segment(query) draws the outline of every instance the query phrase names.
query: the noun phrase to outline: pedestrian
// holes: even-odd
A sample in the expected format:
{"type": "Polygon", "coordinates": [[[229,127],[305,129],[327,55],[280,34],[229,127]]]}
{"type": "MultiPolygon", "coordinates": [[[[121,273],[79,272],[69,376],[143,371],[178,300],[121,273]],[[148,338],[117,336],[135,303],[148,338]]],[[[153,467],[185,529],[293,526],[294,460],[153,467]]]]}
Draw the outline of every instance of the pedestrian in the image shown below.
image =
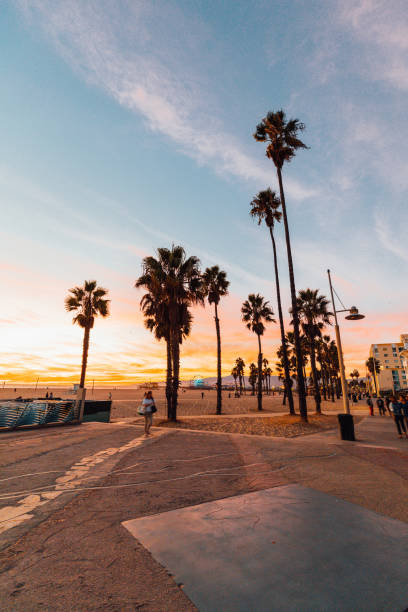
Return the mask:
{"type": "Polygon", "coordinates": [[[356,404],[357,402],[357,397],[355,393],[353,393],[352,396],[352,400],[353,404],[356,404]]]}
{"type": "Polygon", "coordinates": [[[385,411],[384,402],[382,398],[378,398],[376,401],[377,406],[379,411],[379,415],[381,416],[385,415],[385,411]]]}
{"type": "Polygon", "coordinates": [[[153,417],[153,413],[157,411],[152,393],[152,391],[149,391],[144,394],[144,398],[140,407],[139,408],[139,414],[143,414],[145,423],[144,426],[144,431],[146,437],[150,435],[150,429],[152,425],[153,417]]]}
{"type": "Polygon", "coordinates": [[[408,432],[408,396],[404,397],[403,395],[400,395],[400,399],[402,410],[402,411],[405,421],[406,426],[408,432]]]}
{"type": "Polygon", "coordinates": [[[371,398],[370,395],[366,401],[369,408],[370,416],[374,416],[373,403],[371,398]]]}
{"type": "Polygon", "coordinates": [[[45,396],[47,400],[49,397],[49,395],[47,391],[46,393],[46,396],[45,396]]]}
{"type": "Polygon", "coordinates": [[[112,394],[110,391],[108,395],[108,400],[111,401],[112,399],[112,394]]]}
{"type": "Polygon", "coordinates": [[[201,399],[204,399],[204,392],[201,392],[201,399]]]}
{"type": "Polygon", "coordinates": [[[402,432],[404,432],[405,436],[408,437],[407,432],[405,425],[403,412],[402,408],[402,404],[396,400],[395,396],[390,396],[390,403],[389,408],[394,416],[394,420],[396,424],[399,436],[399,438],[403,438],[402,432]]]}
{"type": "Polygon", "coordinates": [[[390,406],[390,398],[387,396],[385,399],[385,404],[389,414],[391,417],[390,406]]]}

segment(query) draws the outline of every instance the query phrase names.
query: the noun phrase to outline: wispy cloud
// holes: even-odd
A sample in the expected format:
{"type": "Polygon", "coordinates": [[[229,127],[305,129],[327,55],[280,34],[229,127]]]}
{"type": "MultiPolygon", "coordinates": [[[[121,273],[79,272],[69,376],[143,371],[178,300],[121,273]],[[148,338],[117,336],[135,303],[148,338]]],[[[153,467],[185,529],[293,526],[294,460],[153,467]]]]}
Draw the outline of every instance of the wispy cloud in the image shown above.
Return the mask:
{"type": "Polygon", "coordinates": [[[408,15],[406,0],[339,0],[339,15],[341,22],[352,29],[359,39],[366,46],[358,59],[359,64],[363,63],[367,74],[371,79],[385,81],[399,89],[408,90],[408,15]]]}
{"type": "MultiPolygon", "coordinates": [[[[225,129],[211,92],[211,80],[205,77],[205,66],[202,59],[205,55],[208,33],[203,24],[191,23],[179,8],[170,6],[160,7],[147,2],[121,2],[114,5],[105,1],[92,1],[68,0],[57,4],[49,0],[15,0],[17,4],[28,18],[40,22],[58,51],[81,77],[103,89],[121,105],[144,117],[149,129],[168,137],[184,152],[200,163],[209,165],[218,173],[268,185],[271,178],[271,170],[261,154],[259,160],[249,155],[236,135],[225,129]],[[194,38],[188,35],[194,30],[194,38]]],[[[317,188],[304,185],[290,178],[286,183],[288,192],[292,198],[301,200],[315,196],[318,192],[317,188]]]]}

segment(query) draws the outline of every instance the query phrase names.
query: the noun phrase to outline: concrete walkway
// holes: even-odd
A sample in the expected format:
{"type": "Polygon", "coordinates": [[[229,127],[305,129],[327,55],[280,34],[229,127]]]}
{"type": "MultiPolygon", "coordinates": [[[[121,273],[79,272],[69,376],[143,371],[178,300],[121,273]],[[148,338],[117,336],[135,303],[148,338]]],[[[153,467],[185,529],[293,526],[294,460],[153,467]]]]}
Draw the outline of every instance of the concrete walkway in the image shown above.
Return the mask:
{"type": "MultiPolygon", "coordinates": [[[[154,546],[146,542],[152,553],[122,525],[129,521],[181,511],[189,512],[213,502],[227,517],[234,499],[259,492],[263,504],[269,500],[260,516],[280,517],[274,525],[248,520],[245,533],[278,530],[269,547],[280,545],[278,557],[263,557],[254,550],[255,563],[261,563],[263,580],[271,585],[283,569],[286,551],[299,560],[299,566],[286,565],[286,571],[291,572],[291,588],[302,594],[302,604],[293,610],[308,610],[318,602],[328,602],[325,593],[330,581],[338,597],[338,605],[327,609],[340,610],[351,592],[356,593],[357,586],[350,583],[367,569],[372,552],[359,540],[362,556],[358,557],[356,547],[356,525],[366,525],[362,533],[373,539],[376,550],[404,567],[397,540],[406,545],[403,525],[408,523],[408,440],[399,440],[392,420],[388,417],[365,418],[356,428],[359,443],[341,442],[336,431],[289,439],[165,429],[153,428],[154,436],[146,441],[141,439],[142,429],[139,425],[92,424],[26,432],[16,432],[0,436],[2,455],[2,504],[21,511],[14,516],[26,515],[23,522],[4,531],[1,559],[0,596],[3,611],[50,610],[142,610],[150,612],[195,612],[197,608],[180,585],[182,578],[173,579],[155,556],[154,546]],[[378,539],[380,532],[391,535],[389,519],[398,521],[398,533],[391,553],[387,543],[378,539]],[[307,492],[304,498],[298,492],[291,501],[281,495],[273,496],[271,492],[289,487],[307,492]],[[303,563],[320,570],[322,595],[318,592],[316,580],[303,563]],[[344,508],[343,501],[352,514],[341,514],[339,523],[334,520],[336,508],[344,508]],[[336,557],[353,559],[350,573],[345,563],[335,564],[336,557]],[[350,536],[341,544],[340,535],[348,530],[350,536]],[[313,586],[307,591],[308,575],[313,586]]],[[[382,568],[381,576],[372,569],[366,573],[365,582],[380,601],[391,582],[394,567],[373,556],[382,568]]],[[[234,539],[234,558],[244,563],[249,557],[245,542],[238,533],[234,539]]],[[[168,530],[160,539],[175,555],[184,536],[179,537],[168,530]]],[[[208,562],[208,576],[215,576],[215,557],[208,562]]],[[[270,610],[285,610],[272,600],[270,610]]],[[[200,559],[200,548],[194,548],[194,559],[200,559]]],[[[226,574],[229,570],[226,563],[222,571],[226,574]]],[[[216,525],[217,511],[211,524],[216,525]]],[[[400,599],[390,600],[399,606],[400,599]]]]}
{"type": "Polygon", "coordinates": [[[247,612],[252,609],[258,612],[284,611],[323,612],[338,610],[344,612],[392,612],[404,610],[407,602],[406,569],[408,565],[408,525],[308,488],[297,485],[288,485],[125,522],[124,526],[166,567],[201,612],[247,612]]]}

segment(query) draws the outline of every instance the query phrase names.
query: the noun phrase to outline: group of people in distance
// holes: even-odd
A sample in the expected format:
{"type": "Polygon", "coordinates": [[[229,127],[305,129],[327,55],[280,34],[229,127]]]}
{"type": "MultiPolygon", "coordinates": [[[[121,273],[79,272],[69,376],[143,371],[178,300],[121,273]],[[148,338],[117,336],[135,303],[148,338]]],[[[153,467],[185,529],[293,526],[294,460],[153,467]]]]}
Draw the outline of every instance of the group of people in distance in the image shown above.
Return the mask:
{"type": "MultiPolygon", "coordinates": [[[[401,394],[398,400],[395,395],[390,395],[384,399],[380,397],[375,400],[379,411],[380,416],[386,415],[386,409],[392,417],[393,416],[398,432],[399,437],[403,439],[403,432],[408,439],[408,397],[401,394]]],[[[367,403],[370,412],[370,416],[374,416],[374,407],[373,402],[370,396],[368,396],[367,403]]]]}

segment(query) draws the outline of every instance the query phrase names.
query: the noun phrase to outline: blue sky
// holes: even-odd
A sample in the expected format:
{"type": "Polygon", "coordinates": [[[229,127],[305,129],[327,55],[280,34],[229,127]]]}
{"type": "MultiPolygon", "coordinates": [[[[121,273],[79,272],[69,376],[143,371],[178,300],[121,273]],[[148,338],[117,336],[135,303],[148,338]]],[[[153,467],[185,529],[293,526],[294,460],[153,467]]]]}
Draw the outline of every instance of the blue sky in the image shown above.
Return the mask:
{"type": "MultiPolygon", "coordinates": [[[[350,0],[334,1],[175,2],[18,0],[2,3],[0,24],[2,77],[0,163],[2,285],[7,288],[0,309],[4,345],[0,365],[4,379],[50,373],[66,378],[77,375],[81,335],[62,308],[65,290],[91,276],[110,289],[113,315],[94,329],[90,375],[113,378],[124,372],[129,380],[148,372],[158,376],[164,366],[163,348],[155,344],[143,327],[133,282],[140,272],[141,258],[158,247],[180,242],[206,266],[218,263],[229,273],[232,294],[225,306],[227,360],[241,353],[254,360],[257,344],[240,322],[239,303],[252,291],[264,293],[276,311],[270,243],[265,230],[254,225],[248,215],[250,199],[261,189],[277,186],[273,166],[264,156],[264,146],[251,138],[256,125],[268,110],[282,108],[305,123],[304,141],[311,147],[284,169],[297,288],[314,287],[328,294],[326,268],[332,268],[338,292],[347,305],[356,304],[367,316],[359,325],[343,325],[347,363],[361,368],[371,342],[394,341],[406,328],[407,213],[408,153],[405,118],[408,83],[408,23],[406,5],[401,1],[350,0]]],[[[185,376],[213,369],[213,320],[208,309],[196,313],[196,326],[185,350],[185,376]]],[[[285,306],[289,308],[286,265],[282,228],[277,231],[285,306]]],[[[265,337],[266,351],[273,363],[278,334],[275,325],[265,337]]]]}

